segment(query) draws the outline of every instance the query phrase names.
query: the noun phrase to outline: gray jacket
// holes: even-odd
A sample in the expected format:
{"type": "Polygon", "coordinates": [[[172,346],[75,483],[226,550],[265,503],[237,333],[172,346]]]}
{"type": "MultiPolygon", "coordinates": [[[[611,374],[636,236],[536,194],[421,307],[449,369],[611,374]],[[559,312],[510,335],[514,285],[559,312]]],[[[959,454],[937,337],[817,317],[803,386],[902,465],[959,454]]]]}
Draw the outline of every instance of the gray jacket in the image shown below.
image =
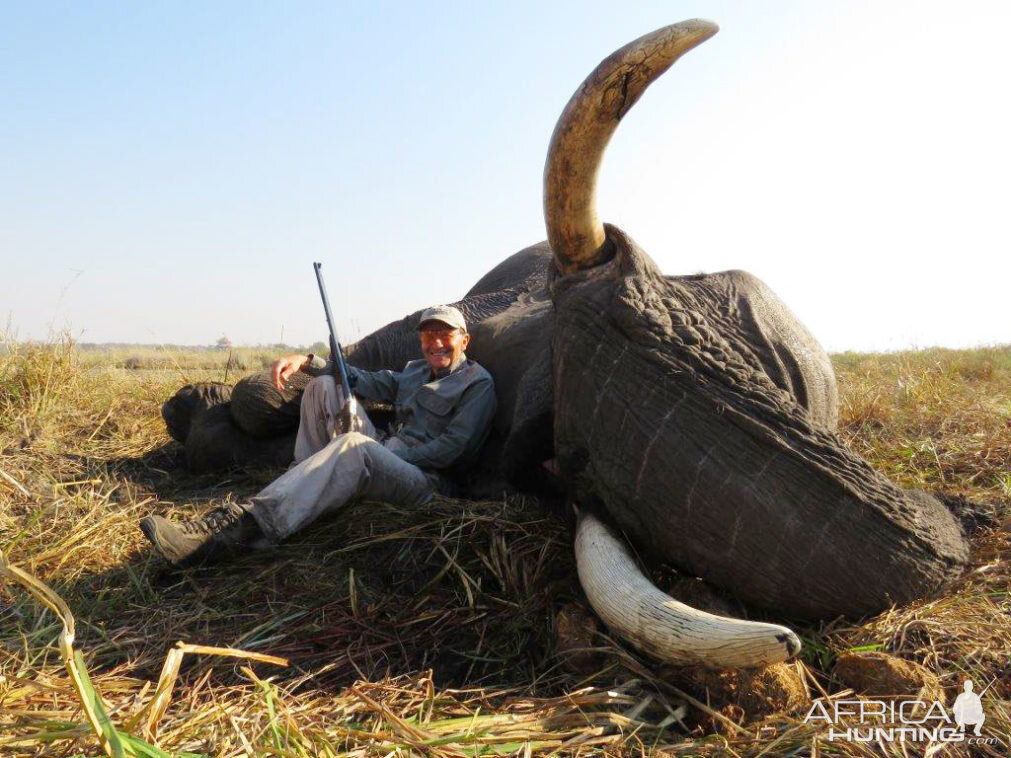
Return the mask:
{"type": "MultiPolygon", "coordinates": [[[[364,398],[393,404],[396,412],[395,427],[391,432],[407,445],[406,449],[390,448],[393,452],[406,461],[426,470],[444,470],[473,462],[490,431],[496,407],[493,378],[479,363],[465,358],[445,377],[432,380],[429,363],[422,359],[409,362],[402,372],[384,370],[371,372],[347,366],[354,393],[364,398]]],[[[315,355],[304,371],[314,375],[326,374],[333,364],[315,355]]]]}

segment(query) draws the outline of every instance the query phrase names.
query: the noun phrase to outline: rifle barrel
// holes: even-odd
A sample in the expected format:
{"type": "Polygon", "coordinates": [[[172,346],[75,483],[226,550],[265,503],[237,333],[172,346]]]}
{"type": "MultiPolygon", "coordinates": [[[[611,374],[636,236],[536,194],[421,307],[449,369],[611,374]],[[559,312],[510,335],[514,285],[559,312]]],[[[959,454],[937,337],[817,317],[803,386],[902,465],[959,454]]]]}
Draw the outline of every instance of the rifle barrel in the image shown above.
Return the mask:
{"type": "Polygon", "coordinates": [[[322,262],[314,262],[314,268],[330,335],[330,344],[332,356],[335,362],[345,397],[345,401],[349,401],[352,397],[346,362],[344,358],[343,351],[337,335],[324,281],[321,272],[322,262]]]}

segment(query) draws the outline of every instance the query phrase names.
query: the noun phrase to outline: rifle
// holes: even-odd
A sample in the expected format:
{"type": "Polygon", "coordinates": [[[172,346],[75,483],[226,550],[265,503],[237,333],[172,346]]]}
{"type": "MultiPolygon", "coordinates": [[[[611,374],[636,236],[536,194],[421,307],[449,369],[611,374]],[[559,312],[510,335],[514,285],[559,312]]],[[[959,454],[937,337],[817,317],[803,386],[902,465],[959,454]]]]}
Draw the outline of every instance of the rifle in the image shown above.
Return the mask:
{"type": "Polygon", "coordinates": [[[983,694],[985,694],[996,680],[996,675],[991,681],[984,689],[983,691],[979,693],[979,698],[982,698],[983,694]]]}
{"type": "Polygon", "coordinates": [[[347,366],[340,343],[338,339],[324,282],[321,273],[322,263],[314,262],[314,269],[329,331],[329,342],[331,354],[335,364],[335,378],[341,383],[346,403],[341,415],[343,431],[357,431],[359,426],[356,411],[356,402],[352,392],[348,375],[347,366]]]}

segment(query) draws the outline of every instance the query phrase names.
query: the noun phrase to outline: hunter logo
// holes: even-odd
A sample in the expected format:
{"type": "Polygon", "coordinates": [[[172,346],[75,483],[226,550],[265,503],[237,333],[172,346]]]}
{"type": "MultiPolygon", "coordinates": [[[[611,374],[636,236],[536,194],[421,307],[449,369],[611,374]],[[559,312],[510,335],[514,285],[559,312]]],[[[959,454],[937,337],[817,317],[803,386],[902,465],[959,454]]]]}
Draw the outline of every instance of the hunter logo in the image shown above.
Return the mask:
{"type": "Polygon", "coordinates": [[[959,728],[964,732],[966,724],[975,725],[975,735],[980,736],[982,726],[985,720],[985,715],[982,708],[981,695],[976,695],[973,691],[973,681],[965,680],[962,693],[958,695],[953,707],[953,714],[959,728]]]}
{"type": "Polygon", "coordinates": [[[972,680],[966,680],[949,713],[940,701],[906,700],[819,700],[814,702],[804,719],[805,723],[822,723],[830,725],[828,741],[844,740],[854,742],[918,742],[982,744],[998,744],[997,738],[982,736],[981,732],[985,719],[982,698],[993,681],[977,695],[972,680]]]}

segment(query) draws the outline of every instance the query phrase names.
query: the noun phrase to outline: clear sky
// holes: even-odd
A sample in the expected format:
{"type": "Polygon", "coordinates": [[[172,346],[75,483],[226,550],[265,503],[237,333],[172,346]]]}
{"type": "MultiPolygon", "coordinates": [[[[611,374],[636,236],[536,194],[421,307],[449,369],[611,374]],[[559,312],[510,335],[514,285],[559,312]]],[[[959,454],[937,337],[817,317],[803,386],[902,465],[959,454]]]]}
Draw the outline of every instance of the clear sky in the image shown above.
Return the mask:
{"type": "Polygon", "coordinates": [[[700,15],[721,24],[721,33],[688,55],[650,89],[621,125],[606,156],[600,184],[600,216],[628,231],[669,274],[744,268],[766,280],[830,351],[1011,343],[1008,294],[1011,265],[1011,44],[1011,2],[920,2],[361,2],[0,2],[0,315],[22,340],[68,328],[81,341],[207,344],[226,334],[236,344],[315,342],[326,335],[310,262],[321,259],[343,340],[349,341],[427,304],[456,300],[499,259],[544,237],[540,177],[555,118],[577,85],[610,51],[659,26],[700,15]]]}

